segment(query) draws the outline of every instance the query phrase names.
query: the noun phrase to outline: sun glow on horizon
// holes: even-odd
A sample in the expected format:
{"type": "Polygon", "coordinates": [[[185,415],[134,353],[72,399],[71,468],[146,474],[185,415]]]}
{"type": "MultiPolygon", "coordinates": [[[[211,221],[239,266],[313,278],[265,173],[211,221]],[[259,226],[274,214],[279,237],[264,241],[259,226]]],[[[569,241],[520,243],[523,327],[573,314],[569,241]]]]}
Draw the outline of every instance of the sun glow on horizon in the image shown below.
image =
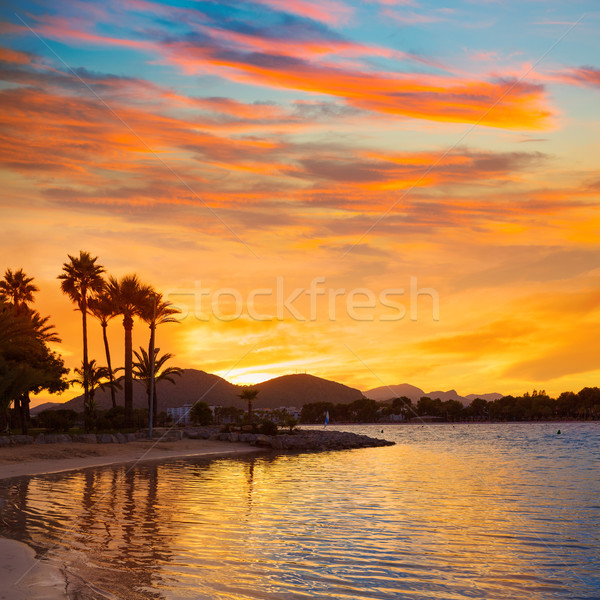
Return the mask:
{"type": "MultiPolygon", "coordinates": [[[[423,389],[518,394],[537,388],[555,394],[598,384],[594,357],[600,332],[599,225],[600,181],[595,157],[600,155],[598,13],[592,0],[562,8],[558,26],[554,7],[538,2],[498,5],[460,0],[445,12],[433,1],[411,2],[411,18],[382,0],[369,3],[264,0],[240,4],[211,2],[126,4],[56,1],[51,6],[25,0],[18,5],[29,31],[7,5],[0,8],[3,36],[0,48],[0,170],[3,186],[2,270],[23,268],[41,286],[34,307],[53,321],[64,343],[56,346],[70,369],[81,365],[81,320],[55,281],[66,256],[86,249],[115,277],[134,272],[158,290],[172,290],[174,303],[186,302],[191,314],[178,325],[160,325],[157,344],[180,366],[217,374],[236,384],[251,385],[286,374],[304,371],[360,389],[410,382],[423,389]],[[439,295],[439,321],[425,313],[431,301],[420,295],[417,319],[410,313],[410,278],[439,295]],[[312,298],[305,293],[317,277],[339,296],[316,296],[317,315],[311,318],[312,298]],[[194,296],[198,282],[218,298],[214,305],[194,296]],[[361,307],[342,311],[349,295],[361,307]],[[243,301],[242,315],[235,313],[238,295],[243,301]],[[279,299],[275,283],[286,280],[279,299]]],[[[114,318],[107,327],[116,367],[123,362],[123,320],[114,318]]],[[[91,319],[89,332],[90,356],[103,364],[104,350],[99,324],[91,319]]],[[[147,326],[135,321],[134,348],[147,347],[147,326]]],[[[75,396],[73,389],[55,399],[75,396]]]]}

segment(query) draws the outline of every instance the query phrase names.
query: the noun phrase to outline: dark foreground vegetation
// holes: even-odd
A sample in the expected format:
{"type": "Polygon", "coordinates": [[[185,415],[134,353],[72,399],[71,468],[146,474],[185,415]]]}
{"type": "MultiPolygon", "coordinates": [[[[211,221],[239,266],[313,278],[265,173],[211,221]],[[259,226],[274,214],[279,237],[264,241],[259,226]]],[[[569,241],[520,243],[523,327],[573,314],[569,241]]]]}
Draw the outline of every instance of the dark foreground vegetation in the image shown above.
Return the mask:
{"type": "Polygon", "coordinates": [[[133,380],[137,379],[146,385],[149,412],[153,413],[153,423],[157,423],[156,381],[164,380],[174,383],[174,377],[181,373],[180,368],[164,366],[173,356],[167,353],[160,356],[155,344],[157,325],[177,321],[173,316],[179,312],[156,291],[133,274],[118,279],[107,274],[105,268],[87,252],[81,251],[78,256],[69,256],[57,277],[61,290],[81,315],[82,349],[81,367],[75,368],[71,379],[62,358],[51,345],[61,341],[49,316],[43,316],[32,307],[38,289],[33,279],[20,270],[7,269],[0,283],[0,432],[8,432],[15,427],[15,415],[23,435],[33,425],[29,411],[30,395],[42,392],[57,393],[65,391],[73,384],[83,387],[82,424],[85,430],[110,427],[135,428],[140,418],[133,407],[133,380]],[[125,345],[122,367],[114,367],[107,331],[109,322],[120,316],[125,345]],[[100,359],[90,357],[87,352],[91,321],[95,321],[101,331],[105,356],[100,359]],[[136,319],[149,327],[149,346],[134,350],[132,346],[132,332],[136,319]],[[114,415],[100,415],[95,402],[95,391],[106,388],[110,390],[114,415]],[[123,407],[117,406],[116,391],[123,389],[123,407]],[[116,377],[121,370],[124,376],[116,377]]]}

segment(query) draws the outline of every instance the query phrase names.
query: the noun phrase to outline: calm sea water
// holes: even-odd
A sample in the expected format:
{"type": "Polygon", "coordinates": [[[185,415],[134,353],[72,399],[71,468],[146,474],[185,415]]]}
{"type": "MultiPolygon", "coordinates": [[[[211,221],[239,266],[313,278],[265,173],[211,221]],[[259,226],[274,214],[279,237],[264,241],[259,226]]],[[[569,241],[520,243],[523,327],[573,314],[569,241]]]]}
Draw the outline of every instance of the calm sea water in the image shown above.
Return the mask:
{"type": "Polygon", "coordinates": [[[310,454],[182,461],[104,468],[0,482],[0,533],[27,541],[39,550],[51,548],[50,556],[112,598],[216,599],[220,600],[389,599],[600,599],[600,423],[554,423],[550,424],[393,425],[345,427],[398,442],[394,447],[310,454]]]}

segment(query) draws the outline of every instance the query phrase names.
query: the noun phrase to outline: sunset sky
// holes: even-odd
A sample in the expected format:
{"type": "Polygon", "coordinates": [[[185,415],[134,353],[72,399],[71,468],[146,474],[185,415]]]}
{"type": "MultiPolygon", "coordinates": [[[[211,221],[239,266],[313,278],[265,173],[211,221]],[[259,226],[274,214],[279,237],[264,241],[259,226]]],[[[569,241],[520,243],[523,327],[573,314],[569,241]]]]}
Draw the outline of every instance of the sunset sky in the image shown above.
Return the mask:
{"type": "MultiPolygon", "coordinates": [[[[214,372],[236,383],[252,383],[280,375],[304,371],[362,389],[408,382],[428,390],[455,389],[461,394],[492,392],[517,393],[543,388],[551,394],[600,384],[600,167],[600,8],[596,1],[466,1],[460,2],[300,0],[159,3],[143,0],[6,2],[0,13],[1,270],[23,268],[40,286],[35,308],[51,316],[64,342],[56,346],[72,369],[81,362],[80,316],[59,289],[57,277],[67,256],[87,249],[116,277],[135,272],[185,311],[183,322],[158,328],[158,346],[177,355],[173,364],[214,372]]],[[[123,328],[117,318],[108,327],[116,363],[121,364],[123,328]]],[[[90,323],[90,356],[104,363],[100,326],[90,323]]],[[[147,344],[148,326],[136,322],[134,345],[147,344]]]]}

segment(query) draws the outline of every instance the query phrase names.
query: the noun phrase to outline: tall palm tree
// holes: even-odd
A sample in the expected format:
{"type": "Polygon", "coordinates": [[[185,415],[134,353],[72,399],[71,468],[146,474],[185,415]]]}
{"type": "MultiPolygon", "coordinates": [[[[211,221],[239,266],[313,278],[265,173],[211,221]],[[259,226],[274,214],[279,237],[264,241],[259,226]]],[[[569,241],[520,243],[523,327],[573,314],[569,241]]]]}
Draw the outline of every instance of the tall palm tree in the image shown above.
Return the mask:
{"type": "Polygon", "coordinates": [[[103,266],[96,264],[98,257],[92,257],[89,252],[80,251],[79,257],[68,255],[69,262],[63,264],[63,273],[58,276],[61,281],[61,290],[75,303],[82,314],[83,344],[83,371],[84,407],[89,402],[89,387],[86,378],[88,363],[87,322],[88,301],[90,296],[102,290],[105,284],[101,274],[106,271],[103,266]]]}
{"type": "Polygon", "coordinates": [[[171,367],[163,368],[167,361],[174,357],[171,353],[167,353],[159,357],[159,348],[154,349],[154,370],[152,366],[149,353],[141,346],[139,352],[134,351],[136,361],[133,363],[134,373],[137,379],[144,382],[148,399],[148,405],[150,409],[150,399],[152,394],[153,400],[153,420],[156,421],[157,411],[157,401],[156,384],[161,381],[168,381],[173,384],[175,384],[174,376],[182,376],[183,370],[178,367],[171,367]],[[154,388],[151,393],[152,379],[154,373],[154,388]]]}
{"type": "MultiPolygon", "coordinates": [[[[180,313],[181,311],[173,307],[171,303],[163,300],[160,293],[155,292],[141,314],[141,318],[149,324],[150,332],[150,337],[147,355],[149,356],[153,354],[155,346],[156,326],[160,324],[175,322],[180,322],[173,315],[180,313]]],[[[153,396],[152,403],[153,422],[156,418],[157,410],[157,399],[153,396]]],[[[156,387],[151,391],[155,394],[156,387]]]]}
{"type": "Polygon", "coordinates": [[[114,306],[115,312],[123,316],[123,324],[125,336],[124,381],[124,399],[126,424],[130,428],[133,424],[133,361],[132,332],[135,316],[140,316],[147,308],[149,300],[154,292],[150,286],[141,283],[137,275],[126,275],[119,280],[113,277],[109,278],[106,288],[106,292],[114,306]]]}
{"type": "Polygon", "coordinates": [[[9,268],[5,271],[4,279],[0,281],[0,299],[12,305],[17,314],[22,314],[27,307],[27,303],[33,302],[34,298],[33,293],[39,291],[39,288],[32,283],[35,278],[26,276],[22,268],[14,272],[9,268]]]}
{"type": "Polygon", "coordinates": [[[115,311],[115,307],[109,295],[104,290],[89,299],[88,306],[88,312],[99,320],[102,328],[104,347],[111,385],[110,387],[112,407],[116,409],[116,389],[111,361],[110,349],[108,340],[107,331],[108,322],[118,314],[115,311]]]}
{"type": "Polygon", "coordinates": [[[248,387],[243,389],[241,394],[237,396],[243,400],[246,400],[248,404],[248,411],[249,421],[251,425],[253,421],[253,411],[252,413],[253,406],[253,402],[260,390],[253,388],[248,387]]]}

